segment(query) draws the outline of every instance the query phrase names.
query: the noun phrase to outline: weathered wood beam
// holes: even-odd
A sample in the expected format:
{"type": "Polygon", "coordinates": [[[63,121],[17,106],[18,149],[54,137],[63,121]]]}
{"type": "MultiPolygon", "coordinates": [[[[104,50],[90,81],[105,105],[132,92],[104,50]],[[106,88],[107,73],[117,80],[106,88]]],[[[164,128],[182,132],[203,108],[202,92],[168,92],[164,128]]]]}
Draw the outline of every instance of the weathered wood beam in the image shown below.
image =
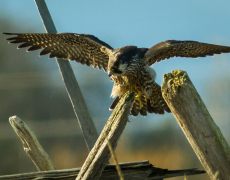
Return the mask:
{"type": "Polygon", "coordinates": [[[214,122],[201,98],[195,88],[193,84],[185,71],[176,70],[171,73],[165,75],[163,84],[162,89],[162,93],[164,98],[184,133],[196,154],[211,179],[215,179],[224,180],[230,179],[230,149],[218,126],[214,122]]]}
{"type": "Polygon", "coordinates": [[[126,93],[120,100],[107,121],[94,146],[88,155],[76,179],[78,180],[83,179],[92,179],[94,180],[99,179],[102,172],[104,168],[110,157],[110,151],[109,153],[108,143],[110,144],[112,149],[114,149],[120,136],[123,131],[128,120],[128,116],[130,112],[130,108],[134,98],[134,94],[132,93],[126,93]]]}
{"type": "MultiPolygon", "coordinates": [[[[201,174],[205,172],[203,171],[194,169],[176,170],[171,170],[163,169],[155,167],[147,161],[142,161],[144,162],[121,163],[119,164],[123,173],[125,180],[139,180],[143,179],[148,180],[161,180],[165,178],[175,177],[180,176],[201,174]]],[[[34,172],[20,174],[6,175],[2,175],[0,176],[0,180],[25,180],[40,179],[38,180],[47,179],[51,179],[70,180],[74,180],[80,170],[80,168],[76,168],[72,169],[54,170],[50,171],[34,172]]],[[[117,180],[118,176],[116,170],[115,165],[107,165],[102,173],[102,175],[100,179],[107,180],[117,180]]]]}
{"type": "Polygon", "coordinates": [[[55,168],[54,167],[50,159],[48,154],[45,151],[39,142],[35,135],[26,123],[16,116],[13,116],[9,118],[9,120],[10,124],[23,145],[23,149],[39,171],[53,170],[55,168]]]}

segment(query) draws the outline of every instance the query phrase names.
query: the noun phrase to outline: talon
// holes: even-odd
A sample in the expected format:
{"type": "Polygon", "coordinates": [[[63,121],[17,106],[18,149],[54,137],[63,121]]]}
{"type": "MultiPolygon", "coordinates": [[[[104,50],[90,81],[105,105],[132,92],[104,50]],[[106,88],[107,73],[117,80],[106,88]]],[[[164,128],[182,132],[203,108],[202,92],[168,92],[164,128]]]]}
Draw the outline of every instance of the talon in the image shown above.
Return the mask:
{"type": "Polygon", "coordinates": [[[139,102],[140,106],[141,109],[143,106],[141,99],[142,95],[143,94],[139,91],[135,96],[136,100],[139,102]]]}

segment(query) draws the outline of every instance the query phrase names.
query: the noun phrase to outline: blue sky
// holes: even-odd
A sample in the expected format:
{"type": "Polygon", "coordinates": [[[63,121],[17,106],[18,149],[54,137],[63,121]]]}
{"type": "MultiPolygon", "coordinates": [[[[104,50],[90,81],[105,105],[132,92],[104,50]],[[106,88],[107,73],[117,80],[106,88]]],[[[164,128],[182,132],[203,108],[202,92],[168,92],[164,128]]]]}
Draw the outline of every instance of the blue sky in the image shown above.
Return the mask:
{"type": "MultiPolygon", "coordinates": [[[[59,32],[72,32],[92,34],[100,38],[114,47],[118,47],[130,44],[136,45],[140,47],[150,47],[156,43],[169,39],[186,40],[196,40],[206,42],[226,45],[230,45],[230,0],[177,0],[173,1],[167,0],[158,1],[148,0],[143,0],[139,1],[135,0],[99,0],[95,1],[91,0],[70,0],[66,1],[56,0],[47,0],[47,4],[59,32]]],[[[163,61],[153,66],[158,74],[157,81],[161,84],[163,75],[174,69],[181,69],[186,70],[205,101],[208,83],[213,83],[212,78],[230,77],[229,69],[230,65],[230,54],[211,57],[194,59],[174,58],[169,61],[163,61]]],[[[4,31],[13,32],[11,31],[22,32],[31,32],[32,28],[40,32],[44,31],[43,26],[36,7],[34,1],[28,0],[19,1],[7,0],[0,0],[0,18],[8,19],[20,24],[21,28],[17,30],[7,29],[4,31]]],[[[80,65],[73,64],[74,69],[83,69],[89,76],[91,70],[86,69],[80,65]]],[[[82,84],[85,77],[79,73],[78,79],[82,84]]],[[[92,75],[104,76],[104,74],[95,70],[92,75]]],[[[104,78],[108,81],[107,77],[104,78]]]]}
{"type": "MultiPolygon", "coordinates": [[[[129,44],[133,44],[142,47],[149,47],[158,42],[169,39],[187,40],[187,39],[227,45],[230,45],[230,23],[229,25],[230,13],[229,8],[230,2],[227,0],[212,1],[206,0],[200,1],[196,0],[190,1],[186,0],[170,1],[154,1],[148,0],[136,1],[126,0],[128,1],[116,0],[110,1],[104,0],[96,1],[82,0],[54,1],[48,0],[47,4],[53,17],[54,21],[59,32],[73,32],[94,34],[114,47],[119,47],[129,44]]],[[[209,76],[214,67],[220,63],[229,63],[225,60],[229,58],[229,55],[223,55],[212,58],[204,58],[197,60],[177,58],[177,60],[166,61],[159,63],[154,66],[158,74],[158,81],[161,81],[163,74],[177,68],[184,69],[189,72],[190,76],[194,77],[196,81],[206,80],[209,76]]],[[[43,26],[36,8],[34,1],[29,0],[17,1],[2,0],[0,3],[0,13],[5,14],[4,18],[8,18],[23,25],[21,29],[15,31],[26,32],[30,31],[31,27],[36,28],[38,33],[43,31],[43,26]]],[[[222,74],[229,70],[224,68],[224,64],[222,74]]]]}

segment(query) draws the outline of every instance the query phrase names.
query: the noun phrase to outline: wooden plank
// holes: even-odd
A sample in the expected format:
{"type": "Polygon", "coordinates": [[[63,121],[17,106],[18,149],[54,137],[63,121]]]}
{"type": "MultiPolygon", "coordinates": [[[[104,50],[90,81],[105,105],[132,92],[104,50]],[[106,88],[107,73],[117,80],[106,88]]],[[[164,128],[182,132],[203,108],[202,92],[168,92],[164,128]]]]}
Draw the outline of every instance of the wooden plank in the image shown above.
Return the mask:
{"type": "Polygon", "coordinates": [[[164,98],[175,117],[177,121],[202,164],[211,179],[215,179],[224,180],[230,179],[230,149],[218,126],[215,123],[209,113],[202,100],[188,76],[185,71],[176,70],[171,73],[165,75],[163,84],[162,89],[162,93],[164,98]]]}
{"type": "MultiPolygon", "coordinates": [[[[169,170],[155,167],[147,161],[143,161],[141,162],[121,163],[119,164],[126,180],[143,180],[141,179],[150,180],[162,180],[163,178],[167,178],[180,176],[201,174],[205,172],[203,171],[194,169],[176,170],[169,170]]],[[[74,180],[77,175],[78,174],[80,169],[79,168],[76,168],[72,169],[54,170],[50,171],[34,172],[20,174],[6,175],[2,175],[0,176],[0,180],[24,180],[41,179],[39,180],[46,179],[53,179],[70,180],[74,180]]],[[[106,180],[117,180],[118,176],[116,170],[115,165],[107,165],[102,173],[101,179],[106,180]]]]}

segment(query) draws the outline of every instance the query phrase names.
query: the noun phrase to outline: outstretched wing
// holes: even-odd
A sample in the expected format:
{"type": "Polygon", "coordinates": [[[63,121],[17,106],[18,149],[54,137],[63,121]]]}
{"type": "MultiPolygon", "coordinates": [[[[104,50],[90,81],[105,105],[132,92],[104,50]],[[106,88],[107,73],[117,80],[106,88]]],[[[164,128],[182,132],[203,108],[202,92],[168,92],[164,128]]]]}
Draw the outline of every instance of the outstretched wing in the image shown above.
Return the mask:
{"type": "Polygon", "coordinates": [[[149,65],[159,61],[173,57],[190,57],[194,58],[223,53],[230,52],[230,47],[226,46],[225,46],[203,43],[195,41],[187,41],[167,40],[169,41],[161,42],[159,43],[148,49],[148,50],[145,54],[145,59],[149,65]]]}
{"type": "Polygon", "coordinates": [[[98,68],[102,68],[107,71],[107,66],[109,58],[109,54],[113,48],[104,42],[95,37],[95,36],[83,34],[67,33],[54,34],[48,33],[27,33],[23,34],[15,33],[3,33],[5,34],[14,36],[7,39],[11,43],[20,43],[19,48],[29,47],[27,51],[34,51],[32,50],[42,49],[40,55],[50,54],[49,56],[50,58],[54,57],[77,61],[77,62],[98,68]]]}

